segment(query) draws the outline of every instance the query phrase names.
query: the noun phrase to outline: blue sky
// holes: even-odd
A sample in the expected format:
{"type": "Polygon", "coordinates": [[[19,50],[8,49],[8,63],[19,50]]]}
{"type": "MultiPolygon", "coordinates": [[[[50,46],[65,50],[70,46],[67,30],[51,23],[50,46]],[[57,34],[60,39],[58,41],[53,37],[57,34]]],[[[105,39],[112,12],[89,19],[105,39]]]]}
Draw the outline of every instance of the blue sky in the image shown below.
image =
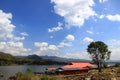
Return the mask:
{"type": "Polygon", "coordinates": [[[120,7],[119,5],[120,1],[118,0],[0,0],[0,51],[1,51],[12,54],[13,55],[29,55],[33,54],[42,55],[57,56],[62,57],[73,58],[86,59],[90,59],[90,55],[86,52],[87,46],[90,42],[95,41],[101,41],[105,42],[108,46],[108,48],[112,51],[111,56],[111,60],[118,60],[120,55],[120,38],[119,34],[120,30],[120,7]]]}

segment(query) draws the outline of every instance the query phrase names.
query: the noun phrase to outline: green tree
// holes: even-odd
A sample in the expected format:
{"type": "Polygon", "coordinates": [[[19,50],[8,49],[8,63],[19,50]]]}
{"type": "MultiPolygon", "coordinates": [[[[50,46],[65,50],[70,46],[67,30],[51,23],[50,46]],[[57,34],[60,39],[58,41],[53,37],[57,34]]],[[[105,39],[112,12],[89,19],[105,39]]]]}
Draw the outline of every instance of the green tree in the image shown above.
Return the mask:
{"type": "Polygon", "coordinates": [[[108,46],[103,42],[101,41],[97,41],[95,42],[91,42],[88,46],[87,51],[91,56],[93,62],[98,66],[99,72],[101,72],[101,68],[102,68],[106,60],[109,60],[110,58],[111,51],[108,50],[108,46]]]}

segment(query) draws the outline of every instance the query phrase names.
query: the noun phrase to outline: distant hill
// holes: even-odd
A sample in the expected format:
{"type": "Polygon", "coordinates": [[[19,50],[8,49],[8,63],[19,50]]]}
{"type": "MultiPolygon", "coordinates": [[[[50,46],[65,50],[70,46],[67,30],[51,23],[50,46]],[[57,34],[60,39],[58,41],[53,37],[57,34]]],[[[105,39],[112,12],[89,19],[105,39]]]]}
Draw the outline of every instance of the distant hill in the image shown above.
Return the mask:
{"type": "Polygon", "coordinates": [[[16,56],[19,58],[24,58],[36,60],[45,60],[50,61],[63,62],[69,63],[70,62],[89,62],[89,60],[83,59],[75,59],[69,58],[65,58],[54,56],[46,56],[48,55],[44,56],[32,55],[28,55],[30,56],[16,56]]]}
{"type": "Polygon", "coordinates": [[[47,56],[39,56],[43,59],[55,61],[64,62],[69,62],[67,63],[72,62],[89,62],[89,60],[83,59],[75,59],[69,58],[65,58],[54,56],[49,56],[45,55],[47,56]]]}
{"type": "Polygon", "coordinates": [[[52,65],[57,64],[55,65],[62,64],[67,64],[63,62],[60,62],[49,60],[42,59],[41,57],[36,55],[22,56],[13,56],[9,54],[1,52],[0,53],[0,66],[7,65],[52,65]]]}
{"type": "Polygon", "coordinates": [[[13,56],[7,53],[0,52],[0,59],[12,60],[16,58],[16,57],[13,56]]]}
{"type": "Polygon", "coordinates": [[[35,55],[29,55],[25,57],[25,58],[29,59],[37,60],[41,60],[43,59],[39,56],[35,55]]]}
{"type": "Polygon", "coordinates": [[[0,66],[3,65],[9,65],[13,63],[13,61],[17,60],[15,59],[17,58],[11,55],[6,53],[0,52],[0,66]]]}

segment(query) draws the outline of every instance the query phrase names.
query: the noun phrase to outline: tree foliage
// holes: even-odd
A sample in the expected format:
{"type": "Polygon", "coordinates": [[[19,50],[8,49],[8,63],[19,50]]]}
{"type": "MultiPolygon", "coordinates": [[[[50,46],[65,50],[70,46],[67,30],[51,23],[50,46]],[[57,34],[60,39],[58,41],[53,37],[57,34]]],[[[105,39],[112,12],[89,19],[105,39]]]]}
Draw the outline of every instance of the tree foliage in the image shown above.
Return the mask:
{"type": "Polygon", "coordinates": [[[101,72],[101,69],[105,63],[105,61],[110,59],[110,57],[111,51],[108,50],[108,46],[103,42],[101,41],[97,41],[95,42],[91,42],[88,46],[87,51],[91,56],[92,59],[94,63],[98,66],[99,72],[101,72]]]}

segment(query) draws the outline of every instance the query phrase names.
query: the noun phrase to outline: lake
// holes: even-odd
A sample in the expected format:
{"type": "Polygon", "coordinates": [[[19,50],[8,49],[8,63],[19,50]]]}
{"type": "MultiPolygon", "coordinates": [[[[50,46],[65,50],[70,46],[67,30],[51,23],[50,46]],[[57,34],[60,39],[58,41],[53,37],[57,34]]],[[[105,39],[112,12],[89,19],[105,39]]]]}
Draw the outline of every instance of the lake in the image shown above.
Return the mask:
{"type": "Polygon", "coordinates": [[[1,72],[4,76],[5,77],[0,77],[0,80],[4,80],[11,76],[15,75],[15,73],[20,72],[18,71],[25,73],[25,72],[27,68],[31,68],[33,72],[45,72],[43,71],[47,68],[53,67],[58,68],[64,65],[33,65],[27,66],[23,65],[25,66],[21,65],[23,66],[0,66],[0,74],[1,72]]]}

